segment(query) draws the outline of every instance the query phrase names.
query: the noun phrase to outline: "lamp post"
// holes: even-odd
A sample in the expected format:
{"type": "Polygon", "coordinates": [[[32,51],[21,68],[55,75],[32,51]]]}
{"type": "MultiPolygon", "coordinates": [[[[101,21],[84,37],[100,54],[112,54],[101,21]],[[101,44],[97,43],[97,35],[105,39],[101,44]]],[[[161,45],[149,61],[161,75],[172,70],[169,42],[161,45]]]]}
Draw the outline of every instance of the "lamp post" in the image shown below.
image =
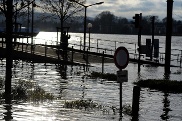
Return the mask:
{"type": "Polygon", "coordinates": [[[92,24],[90,23],[88,23],[89,35],[89,51],[90,49],[90,29],[92,28],[92,24]]]}
{"type": "Polygon", "coordinates": [[[86,40],[86,24],[87,12],[87,8],[94,5],[100,5],[104,3],[105,2],[100,2],[88,5],[85,5],[74,0],[70,0],[68,1],[74,2],[84,7],[85,9],[84,23],[84,47],[83,51],[85,52],[86,40]]]}

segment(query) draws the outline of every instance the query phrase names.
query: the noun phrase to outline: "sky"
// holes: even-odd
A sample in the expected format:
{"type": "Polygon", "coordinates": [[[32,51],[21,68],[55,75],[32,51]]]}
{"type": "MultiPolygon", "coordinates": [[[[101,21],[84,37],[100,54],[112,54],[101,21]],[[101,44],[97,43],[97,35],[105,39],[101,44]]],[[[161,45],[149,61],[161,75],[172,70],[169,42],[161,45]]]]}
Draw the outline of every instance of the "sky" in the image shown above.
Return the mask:
{"type": "MultiPolygon", "coordinates": [[[[146,16],[150,15],[154,16],[158,16],[161,20],[166,17],[167,13],[167,0],[96,0],[98,1],[92,0],[86,0],[86,5],[95,4],[93,3],[100,2],[104,2],[103,4],[99,5],[91,6],[87,8],[87,16],[92,17],[94,17],[104,11],[109,11],[116,16],[121,17],[127,18],[128,19],[132,19],[132,17],[136,14],[142,13],[142,16],[146,16]]],[[[173,5],[173,18],[177,20],[182,20],[182,0],[174,0],[173,5]]]]}

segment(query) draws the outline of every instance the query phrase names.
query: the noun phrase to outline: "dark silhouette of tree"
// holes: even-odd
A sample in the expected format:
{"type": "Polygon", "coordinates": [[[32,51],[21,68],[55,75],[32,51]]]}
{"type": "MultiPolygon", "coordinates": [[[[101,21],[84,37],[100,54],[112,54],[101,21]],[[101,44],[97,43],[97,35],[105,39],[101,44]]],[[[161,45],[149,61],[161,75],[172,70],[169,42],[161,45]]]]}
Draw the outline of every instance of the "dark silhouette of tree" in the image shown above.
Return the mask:
{"type": "MultiPolygon", "coordinates": [[[[49,15],[45,14],[43,14],[42,19],[52,18],[53,19],[58,19],[60,21],[61,33],[61,37],[62,39],[63,27],[64,23],[67,19],[83,10],[83,7],[82,7],[78,4],[74,2],[70,2],[69,0],[40,0],[40,6],[42,9],[44,13],[50,13],[49,15]]],[[[84,4],[85,0],[77,0],[77,2],[82,3],[84,4]]]]}
{"type": "Polygon", "coordinates": [[[95,20],[94,21],[94,26],[98,28],[94,28],[97,29],[99,33],[112,33],[113,25],[116,19],[115,15],[108,11],[105,11],[96,16],[95,20]]]}

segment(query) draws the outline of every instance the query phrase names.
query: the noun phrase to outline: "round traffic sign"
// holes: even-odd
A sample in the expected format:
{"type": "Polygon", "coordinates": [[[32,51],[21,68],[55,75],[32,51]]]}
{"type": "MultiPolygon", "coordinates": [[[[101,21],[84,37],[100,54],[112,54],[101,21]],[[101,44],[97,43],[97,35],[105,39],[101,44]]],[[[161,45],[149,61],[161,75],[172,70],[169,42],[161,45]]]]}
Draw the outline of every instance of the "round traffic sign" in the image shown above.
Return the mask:
{"type": "Polygon", "coordinates": [[[128,66],[129,59],[129,55],[128,50],[124,47],[118,47],[115,52],[114,55],[114,61],[117,68],[122,69],[126,68],[127,64],[128,66]]]}

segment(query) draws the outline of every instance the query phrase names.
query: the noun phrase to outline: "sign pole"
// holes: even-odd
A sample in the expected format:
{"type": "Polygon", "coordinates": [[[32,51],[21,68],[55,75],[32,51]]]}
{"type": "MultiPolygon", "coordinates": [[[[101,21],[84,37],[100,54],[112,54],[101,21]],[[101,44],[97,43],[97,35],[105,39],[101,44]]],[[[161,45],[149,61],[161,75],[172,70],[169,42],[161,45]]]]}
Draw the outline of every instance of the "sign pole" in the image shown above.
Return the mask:
{"type": "MultiPolygon", "coordinates": [[[[122,120],[122,81],[120,81],[120,117],[122,120]]],[[[122,72],[122,69],[119,70],[122,72]]]]}
{"type": "Polygon", "coordinates": [[[114,60],[116,67],[120,70],[118,71],[117,72],[117,82],[121,83],[120,84],[120,120],[122,120],[122,84],[123,82],[127,82],[128,80],[128,71],[126,70],[121,70],[125,68],[126,68],[127,64],[128,66],[129,59],[129,55],[128,50],[124,47],[121,47],[117,48],[114,54],[114,60]]]}

